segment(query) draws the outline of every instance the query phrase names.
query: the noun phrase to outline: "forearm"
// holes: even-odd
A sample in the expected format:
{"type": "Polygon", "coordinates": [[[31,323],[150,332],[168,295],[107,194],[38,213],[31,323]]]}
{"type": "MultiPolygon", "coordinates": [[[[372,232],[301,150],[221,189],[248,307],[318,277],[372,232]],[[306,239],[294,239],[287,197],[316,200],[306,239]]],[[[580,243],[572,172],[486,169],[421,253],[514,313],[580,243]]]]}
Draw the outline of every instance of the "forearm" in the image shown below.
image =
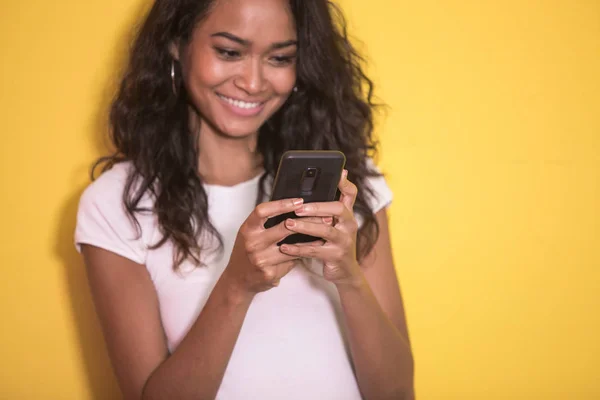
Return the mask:
{"type": "Polygon", "coordinates": [[[363,279],[360,284],[353,286],[338,286],[352,356],[360,389],[366,400],[410,399],[414,398],[413,389],[413,360],[409,344],[405,338],[384,313],[367,282],[363,279]]]}
{"type": "Polygon", "coordinates": [[[215,286],[207,302],[199,316],[190,330],[175,352],[151,375],[144,389],[142,399],[214,399],[218,390],[247,312],[252,300],[252,296],[233,293],[229,288],[226,278],[222,276],[215,286]]]}

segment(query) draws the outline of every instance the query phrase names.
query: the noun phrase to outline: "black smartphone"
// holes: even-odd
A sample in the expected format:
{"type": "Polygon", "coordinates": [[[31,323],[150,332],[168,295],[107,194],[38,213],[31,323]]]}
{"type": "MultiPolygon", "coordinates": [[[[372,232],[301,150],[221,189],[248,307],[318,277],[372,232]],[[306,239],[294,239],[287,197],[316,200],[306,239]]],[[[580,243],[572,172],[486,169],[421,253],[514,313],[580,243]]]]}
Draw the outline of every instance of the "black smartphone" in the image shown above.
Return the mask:
{"type": "MultiPolygon", "coordinates": [[[[305,203],[335,201],[337,194],[338,186],[346,161],[345,155],[339,151],[322,151],[309,150],[305,151],[287,151],[281,158],[277,173],[271,198],[272,201],[289,198],[303,198],[305,203]]],[[[321,239],[313,236],[295,233],[289,236],[278,244],[291,244],[315,241],[321,239]]],[[[294,212],[280,215],[269,219],[265,224],[265,228],[270,228],[289,218],[299,218],[294,212]]]]}

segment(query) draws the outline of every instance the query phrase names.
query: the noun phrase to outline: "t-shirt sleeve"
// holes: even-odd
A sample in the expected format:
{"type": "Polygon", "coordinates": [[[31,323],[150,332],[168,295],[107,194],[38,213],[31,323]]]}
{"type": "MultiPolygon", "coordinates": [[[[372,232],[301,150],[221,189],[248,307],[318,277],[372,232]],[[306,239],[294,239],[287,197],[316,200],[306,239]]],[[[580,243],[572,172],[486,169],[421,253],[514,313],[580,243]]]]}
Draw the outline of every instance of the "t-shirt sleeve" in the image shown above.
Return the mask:
{"type": "Polygon", "coordinates": [[[126,212],[122,200],[123,184],[120,180],[116,180],[101,176],[85,190],[80,199],[75,234],[75,244],[77,251],[81,252],[81,244],[89,244],[112,252],[141,264],[145,264],[146,252],[143,237],[138,231],[126,212]]]}
{"type": "MultiPolygon", "coordinates": [[[[393,194],[386,181],[384,176],[379,176],[377,177],[370,177],[366,179],[366,183],[373,190],[373,196],[367,196],[368,198],[369,204],[374,214],[390,205],[393,199],[393,194]]],[[[380,170],[371,159],[367,159],[367,164],[369,168],[381,173],[380,170]]]]}

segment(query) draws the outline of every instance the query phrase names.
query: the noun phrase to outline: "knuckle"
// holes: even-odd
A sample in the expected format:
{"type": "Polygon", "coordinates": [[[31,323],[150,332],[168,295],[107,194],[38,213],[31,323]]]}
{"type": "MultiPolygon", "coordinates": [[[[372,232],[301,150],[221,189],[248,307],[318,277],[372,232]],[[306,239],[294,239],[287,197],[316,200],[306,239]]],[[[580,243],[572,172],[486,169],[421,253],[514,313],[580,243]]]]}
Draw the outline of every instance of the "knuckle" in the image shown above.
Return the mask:
{"type": "Polygon", "coordinates": [[[247,240],[245,243],[245,249],[247,253],[253,253],[257,250],[259,246],[259,242],[251,240],[247,240]]]}
{"type": "Polygon", "coordinates": [[[352,195],[357,195],[358,193],[358,189],[356,185],[348,181],[348,193],[352,195]]]}
{"type": "Polygon", "coordinates": [[[283,200],[279,200],[279,206],[282,208],[286,209],[290,207],[294,207],[293,199],[281,199],[283,200]]]}
{"type": "Polygon", "coordinates": [[[336,248],[334,252],[333,253],[334,258],[337,260],[343,259],[345,255],[345,252],[343,248],[336,248]]]}
{"type": "Polygon", "coordinates": [[[265,215],[267,214],[267,206],[263,203],[261,204],[260,204],[255,208],[255,212],[258,217],[263,218],[267,217],[269,215],[265,215]]]}
{"type": "Polygon", "coordinates": [[[250,253],[248,256],[250,262],[255,266],[260,268],[261,266],[262,261],[260,257],[257,253],[250,253]]]}
{"type": "Polygon", "coordinates": [[[269,264],[267,259],[263,257],[259,257],[258,256],[256,265],[259,269],[263,269],[264,270],[269,264]]]}
{"type": "Polygon", "coordinates": [[[273,281],[277,278],[276,277],[275,271],[274,271],[271,269],[267,269],[263,271],[263,277],[265,281],[273,281]]]}
{"type": "Polygon", "coordinates": [[[347,236],[346,236],[343,241],[344,247],[346,249],[348,249],[354,246],[354,242],[351,237],[347,236]]]}
{"type": "Polygon", "coordinates": [[[246,241],[251,237],[251,231],[245,223],[240,229],[239,232],[242,238],[246,241]]]}

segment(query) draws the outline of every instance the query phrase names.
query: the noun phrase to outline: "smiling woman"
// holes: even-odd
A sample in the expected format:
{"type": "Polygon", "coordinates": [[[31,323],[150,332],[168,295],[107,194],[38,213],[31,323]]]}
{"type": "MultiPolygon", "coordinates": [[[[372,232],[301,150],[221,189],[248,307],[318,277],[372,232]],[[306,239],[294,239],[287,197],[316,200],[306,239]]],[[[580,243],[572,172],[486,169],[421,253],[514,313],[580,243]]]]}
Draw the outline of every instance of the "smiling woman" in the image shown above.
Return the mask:
{"type": "Polygon", "coordinates": [[[289,7],[274,7],[265,1],[251,1],[242,7],[234,1],[227,1],[212,10],[210,16],[193,31],[190,43],[180,42],[171,46],[171,55],[178,61],[187,92],[196,108],[202,112],[203,119],[210,128],[234,137],[245,137],[254,133],[286,102],[296,82],[296,70],[297,36],[294,19],[289,7]]]}
{"type": "Polygon", "coordinates": [[[337,8],[325,0],[312,1],[298,0],[155,0],[132,48],[129,65],[109,115],[116,153],[106,158],[102,175],[87,188],[80,201],[75,239],[88,269],[91,288],[116,374],[126,399],[207,398],[230,399],[386,399],[413,398],[413,366],[401,297],[391,254],[385,210],[393,196],[370,158],[377,149],[372,138],[372,85],[360,67],[361,60],[337,25],[345,26],[337,8]],[[343,151],[348,159],[336,201],[303,205],[303,199],[267,201],[277,165],[283,153],[290,149],[343,151]],[[325,241],[280,247],[276,244],[294,232],[320,237],[325,241]],[[293,212],[300,217],[265,229],[267,218],[293,212]]]}

